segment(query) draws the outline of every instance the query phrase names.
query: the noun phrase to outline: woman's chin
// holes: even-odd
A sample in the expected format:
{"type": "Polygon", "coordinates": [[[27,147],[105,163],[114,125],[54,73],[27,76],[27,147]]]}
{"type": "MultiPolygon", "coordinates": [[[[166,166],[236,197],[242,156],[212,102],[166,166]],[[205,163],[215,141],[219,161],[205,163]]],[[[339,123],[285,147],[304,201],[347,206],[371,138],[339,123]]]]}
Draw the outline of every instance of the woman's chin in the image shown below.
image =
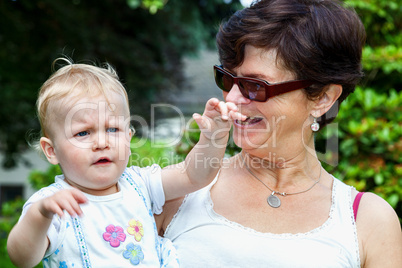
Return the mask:
{"type": "Polygon", "coordinates": [[[239,130],[235,128],[233,132],[233,140],[236,145],[244,150],[248,150],[264,148],[268,148],[268,146],[266,143],[267,139],[262,137],[256,133],[248,133],[246,136],[243,131],[239,131],[239,130]]]}

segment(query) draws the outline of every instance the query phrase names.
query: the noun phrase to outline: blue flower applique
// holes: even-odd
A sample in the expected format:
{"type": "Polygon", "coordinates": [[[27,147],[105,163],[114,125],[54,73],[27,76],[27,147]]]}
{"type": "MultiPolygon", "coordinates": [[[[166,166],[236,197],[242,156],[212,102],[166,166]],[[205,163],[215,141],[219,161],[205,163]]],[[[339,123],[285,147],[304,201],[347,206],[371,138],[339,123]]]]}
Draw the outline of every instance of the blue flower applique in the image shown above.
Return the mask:
{"type": "Polygon", "coordinates": [[[131,241],[126,247],[126,251],[123,252],[123,254],[124,258],[129,259],[132,265],[138,265],[144,258],[144,254],[140,245],[134,245],[131,241]]]}
{"type": "Polygon", "coordinates": [[[68,268],[68,266],[67,266],[65,261],[59,263],[59,268],[68,268]]]}

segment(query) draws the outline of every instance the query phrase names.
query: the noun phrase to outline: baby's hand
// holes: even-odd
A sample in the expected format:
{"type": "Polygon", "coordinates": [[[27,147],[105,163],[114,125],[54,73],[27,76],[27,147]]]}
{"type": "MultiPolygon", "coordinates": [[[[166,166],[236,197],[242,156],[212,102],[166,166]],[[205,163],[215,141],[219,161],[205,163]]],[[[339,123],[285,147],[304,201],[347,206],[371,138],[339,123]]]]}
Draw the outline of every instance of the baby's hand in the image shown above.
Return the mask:
{"type": "Polygon", "coordinates": [[[220,101],[216,98],[211,98],[206,104],[206,106],[203,115],[197,114],[198,113],[193,114],[193,118],[198,125],[201,131],[207,138],[212,139],[219,139],[224,137],[228,134],[231,127],[231,121],[236,120],[244,121],[247,117],[238,112],[237,106],[233,103],[220,101]]]}
{"type": "Polygon", "coordinates": [[[62,217],[64,214],[63,210],[65,210],[72,216],[78,215],[82,215],[82,211],[79,204],[86,203],[87,199],[85,195],[80,191],[76,189],[69,190],[61,190],[57,192],[53,195],[38,201],[39,212],[45,217],[51,219],[55,213],[62,217]]]}

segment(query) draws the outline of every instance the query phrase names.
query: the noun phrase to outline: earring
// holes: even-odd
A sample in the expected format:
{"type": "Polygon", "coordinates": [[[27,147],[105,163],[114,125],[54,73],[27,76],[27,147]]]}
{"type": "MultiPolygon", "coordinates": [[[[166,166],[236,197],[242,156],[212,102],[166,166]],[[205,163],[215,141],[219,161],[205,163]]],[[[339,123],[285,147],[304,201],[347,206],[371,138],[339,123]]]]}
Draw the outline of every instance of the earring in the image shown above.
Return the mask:
{"type": "Polygon", "coordinates": [[[311,127],[312,131],[317,132],[320,128],[320,126],[318,122],[317,123],[317,119],[318,118],[314,117],[314,120],[312,124],[311,123],[311,127]]]}

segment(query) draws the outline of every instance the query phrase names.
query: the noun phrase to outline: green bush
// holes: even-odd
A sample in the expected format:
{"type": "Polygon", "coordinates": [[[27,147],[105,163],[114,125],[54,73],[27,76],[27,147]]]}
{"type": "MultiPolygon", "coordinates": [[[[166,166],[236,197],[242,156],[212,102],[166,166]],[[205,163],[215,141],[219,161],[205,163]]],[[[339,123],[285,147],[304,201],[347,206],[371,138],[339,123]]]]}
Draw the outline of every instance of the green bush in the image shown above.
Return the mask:
{"type": "Polygon", "coordinates": [[[162,168],[168,165],[182,161],[182,158],[177,158],[173,148],[162,141],[153,141],[146,139],[134,137],[131,143],[131,155],[127,166],[137,166],[142,167],[149,166],[155,163],[161,166],[162,168]]]}
{"type": "Polygon", "coordinates": [[[11,262],[8,256],[6,246],[7,242],[7,238],[9,233],[18,220],[21,213],[23,204],[24,204],[24,200],[19,199],[12,201],[3,204],[1,213],[0,224],[0,263],[2,268],[11,268],[15,267],[11,262]]]}
{"type": "MultiPolygon", "coordinates": [[[[402,216],[402,121],[402,92],[397,93],[394,89],[387,93],[377,93],[372,89],[357,88],[355,92],[341,105],[339,114],[334,123],[338,123],[339,152],[339,162],[336,166],[323,163],[324,167],[336,177],[357,188],[357,190],[374,192],[388,201],[400,217],[402,216]]],[[[325,130],[317,135],[317,143],[333,138],[335,134],[325,130]]],[[[335,156],[328,154],[325,162],[331,162],[330,158],[335,156]]]]}

